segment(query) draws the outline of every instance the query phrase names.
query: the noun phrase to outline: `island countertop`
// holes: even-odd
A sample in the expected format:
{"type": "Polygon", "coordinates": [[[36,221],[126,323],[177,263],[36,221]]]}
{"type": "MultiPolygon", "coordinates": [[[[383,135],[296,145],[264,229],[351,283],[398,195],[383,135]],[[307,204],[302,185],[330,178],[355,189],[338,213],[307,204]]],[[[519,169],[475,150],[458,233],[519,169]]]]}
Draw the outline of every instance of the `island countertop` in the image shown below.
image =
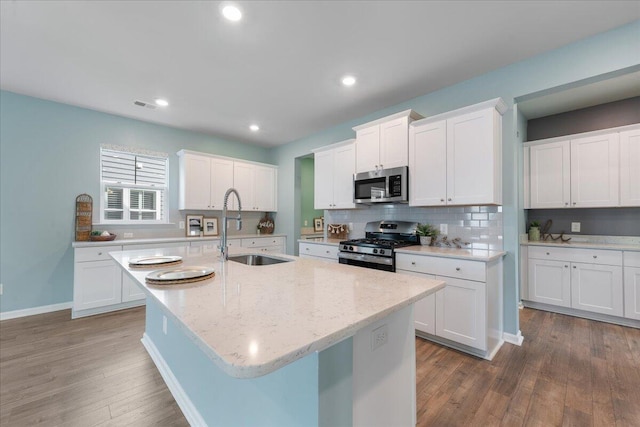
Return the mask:
{"type": "Polygon", "coordinates": [[[110,254],[133,279],[141,285],[149,297],[155,299],[197,345],[228,375],[238,378],[250,378],[265,375],[309,354],[325,349],[354,334],[358,330],[407,306],[444,287],[445,282],[386,272],[283,255],[275,256],[292,260],[278,264],[262,266],[249,266],[231,261],[223,263],[211,256],[204,256],[188,247],[114,252],[110,254]],[[148,254],[161,255],[179,255],[183,257],[183,266],[206,266],[215,269],[215,277],[205,281],[181,285],[146,285],[145,278],[151,270],[130,269],[128,265],[129,258],[148,254]]]}

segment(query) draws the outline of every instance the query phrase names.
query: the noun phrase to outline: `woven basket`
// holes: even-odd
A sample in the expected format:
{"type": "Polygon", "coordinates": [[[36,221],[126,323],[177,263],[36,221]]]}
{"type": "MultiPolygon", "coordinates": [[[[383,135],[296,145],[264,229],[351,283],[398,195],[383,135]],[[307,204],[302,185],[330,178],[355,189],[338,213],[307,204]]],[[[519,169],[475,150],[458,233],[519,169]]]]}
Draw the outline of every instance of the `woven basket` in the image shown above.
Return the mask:
{"type": "Polygon", "coordinates": [[[92,229],[92,197],[87,194],[82,194],[76,197],[76,214],[75,241],[86,241],[90,240],[90,236],[92,229]]]}

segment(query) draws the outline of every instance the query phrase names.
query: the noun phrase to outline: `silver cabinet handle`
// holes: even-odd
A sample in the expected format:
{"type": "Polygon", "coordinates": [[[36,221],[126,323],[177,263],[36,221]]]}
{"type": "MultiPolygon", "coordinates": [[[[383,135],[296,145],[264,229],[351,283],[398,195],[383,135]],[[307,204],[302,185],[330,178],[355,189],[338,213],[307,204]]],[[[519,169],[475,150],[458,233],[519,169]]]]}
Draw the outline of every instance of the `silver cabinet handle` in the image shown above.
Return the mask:
{"type": "Polygon", "coordinates": [[[309,251],[311,249],[307,247],[307,248],[304,249],[307,251],[309,251]]]}
{"type": "Polygon", "coordinates": [[[410,264],[415,266],[417,264],[414,262],[410,262],[412,263],[410,264]]]}
{"type": "Polygon", "coordinates": [[[568,206],[569,203],[567,202],[566,201],[564,205],[567,206],[568,206]]]}
{"type": "Polygon", "coordinates": [[[573,202],[574,207],[576,204],[576,202],[573,202]]]}
{"type": "Polygon", "coordinates": [[[331,252],[328,250],[327,250],[324,252],[328,254],[331,252]]]}
{"type": "Polygon", "coordinates": [[[452,201],[452,199],[450,198],[448,198],[448,201],[452,201]]]}
{"type": "Polygon", "coordinates": [[[597,255],[594,255],[593,258],[596,259],[597,259],[597,255]]]}
{"type": "Polygon", "coordinates": [[[462,269],[460,267],[456,267],[456,271],[460,271],[462,269]]]}
{"type": "Polygon", "coordinates": [[[101,256],[102,254],[102,252],[98,252],[98,255],[101,256]]]}
{"type": "Polygon", "coordinates": [[[551,254],[548,252],[546,252],[547,257],[549,255],[551,254]]]}
{"type": "Polygon", "coordinates": [[[568,268],[568,265],[564,265],[565,268],[568,268]]]}
{"type": "Polygon", "coordinates": [[[441,198],[440,201],[443,202],[446,200],[443,198],[441,198]]]}
{"type": "Polygon", "coordinates": [[[574,269],[578,268],[574,265],[573,268],[574,269]]]}

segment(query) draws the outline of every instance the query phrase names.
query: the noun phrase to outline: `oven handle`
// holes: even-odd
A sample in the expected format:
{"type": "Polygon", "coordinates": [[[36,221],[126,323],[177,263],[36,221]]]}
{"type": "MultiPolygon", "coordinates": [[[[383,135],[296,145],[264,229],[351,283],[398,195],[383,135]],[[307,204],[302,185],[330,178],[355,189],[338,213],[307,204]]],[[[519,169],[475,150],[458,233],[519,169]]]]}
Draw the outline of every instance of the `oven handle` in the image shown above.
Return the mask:
{"type": "Polygon", "coordinates": [[[386,265],[393,265],[393,257],[385,257],[366,254],[360,254],[348,252],[339,252],[337,257],[341,258],[360,261],[386,265]]]}

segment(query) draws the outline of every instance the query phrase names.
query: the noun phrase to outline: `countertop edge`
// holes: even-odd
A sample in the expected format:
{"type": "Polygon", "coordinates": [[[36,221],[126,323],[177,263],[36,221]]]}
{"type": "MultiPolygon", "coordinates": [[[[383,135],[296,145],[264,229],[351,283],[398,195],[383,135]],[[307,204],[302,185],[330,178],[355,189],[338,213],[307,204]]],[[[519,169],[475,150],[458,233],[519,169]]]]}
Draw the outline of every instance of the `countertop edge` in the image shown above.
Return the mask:
{"type": "MultiPolygon", "coordinates": [[[[220,240],[222,236],[200,237],[188,237],[171,237],[157,238],[135,239],[118,239],[110,241],[72,241],[72,247],[75,248],[105,246],[120,246],[144,244],[159,243],[189,242],[212,241],[220,240]]],[[[228,236],[228,240],[236,239],[253,238],[286,237],[286,234],[248,234],[246,235],[238,235],[228,236]]]]}
{"type": "Polygon", "coordinates": [[[338,246],[341,240],[339,239],[325,239],[321,240],[303,239],[298,239],[299,244],[300,243],[306,243],[320,245],[338,246]]]}
{"type": "Polygon", "coordinates": [[[581,249],[597,249],[608,250],[631,251],[640,251],[640,245],[627,245],[623,244],[601,243],[578,242],[572,243],[545,242],[545,241],[525,241],[520,242],[520,246],[539,246],[581,249]]]}
{"type": "Polygon", "coordinates": [[[396,253],[400,253],[423,256],[440,257],[460,259],[488,262],[494,261],[503,258],[507,253],[506,251],[471,249],[456,249],[450,248],[409,246],[411,247],[400,248],[395,250],[396,253]],[[467,254],[460,251],[465,251],[486,252],[486,254],[467,254]]]}

